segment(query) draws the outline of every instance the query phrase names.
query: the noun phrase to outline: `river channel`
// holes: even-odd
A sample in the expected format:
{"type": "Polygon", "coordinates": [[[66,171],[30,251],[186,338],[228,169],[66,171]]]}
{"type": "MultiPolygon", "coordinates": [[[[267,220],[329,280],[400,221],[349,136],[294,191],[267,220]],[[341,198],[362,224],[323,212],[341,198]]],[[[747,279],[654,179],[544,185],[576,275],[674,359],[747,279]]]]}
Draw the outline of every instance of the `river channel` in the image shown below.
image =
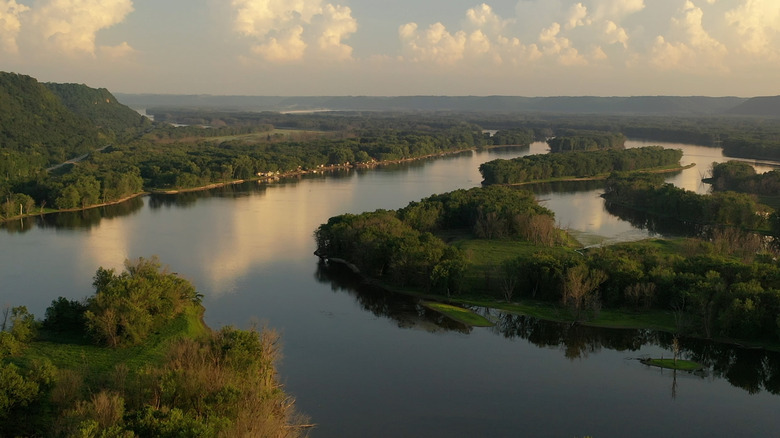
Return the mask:
{"type": "MultiPolygon", "coordinates": [[[[311,437],[501,437],[534,436],[568,437],[733,436],[777,436],[780,431],[780,355],[691,340],[683,341],[684,355],[709,365],[697,374],[671,372],[644,366],[636,358],[671,354],[668,335],[636,330],[600,330],[547,323],[524,317],[488,312],[499,323],[493,328],[473,329],[458,325],[417,305],[414,300],[363,287],[348,275],[320,265],[314,251],[313,229],[334,215],[400,207],[429,195],[480,185],[479,163],[546,151],[546,144],[536,143],[529,147],[495,149],[366,170],[342,171],[268,183],[254,182],[201,192],[137,198],[122,205],[20,221],[0,226],[0,304],[25,305],[40,318],[51,301],[61,295],[75,300],[92,294],[91,281],[98,266],[121,269],[124,259],[156,255],[175,272],[192,281],[203,296],[209,326],[263,324],[282,333],[284,358],[278,369],[287,391],[297,399],[297,407],[318,426],[310,431],[311,437]]],[[[606,211],[599,182],[588,184],[533,187],[541,202],[556,213],[556,220],[586,244],[602,244],[665,235],[664,231],[639,227],[606,211]]],[[[697,166],[668,176],[669,181],[687,189],[705,192],[708,188],[700,182],[713,161],[724,161],[720,149],[661,143],[684,151],[683,164],[696,162],[697,166]]],[[[774,168],[770,162],[755,165],[760,172],[774,168]]],[[[629,141],[627,147],[659,143],[629,141]]]]}

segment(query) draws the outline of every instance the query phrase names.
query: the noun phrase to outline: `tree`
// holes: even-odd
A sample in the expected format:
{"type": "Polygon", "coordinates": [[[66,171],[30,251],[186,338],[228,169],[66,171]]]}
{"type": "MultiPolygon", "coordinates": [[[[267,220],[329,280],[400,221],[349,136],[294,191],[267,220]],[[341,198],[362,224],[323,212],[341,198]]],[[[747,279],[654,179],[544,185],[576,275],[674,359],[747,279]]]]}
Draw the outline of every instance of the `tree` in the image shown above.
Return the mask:
{"type": "Polygon", "coordinates": [[[19,306],[11,309],[11,333],[20,343],[26,343],[32,340],[35,335],[37,328],[34,315],[30,314],[25,306],[19,306]]]}
{"type": "Polygon", "coordinates": [[[600,306],[600,302],[597,291],[598,287],[607,279],[607,275],[602,271],[589,269],[587,265],[583,264],[579,264],[571,267],[566,271],[562,301],[563,305],[569,307],[573,314],[575,321],[580,321],[582,316],[582,312],[588,309],[598,312],[600,306]]]}

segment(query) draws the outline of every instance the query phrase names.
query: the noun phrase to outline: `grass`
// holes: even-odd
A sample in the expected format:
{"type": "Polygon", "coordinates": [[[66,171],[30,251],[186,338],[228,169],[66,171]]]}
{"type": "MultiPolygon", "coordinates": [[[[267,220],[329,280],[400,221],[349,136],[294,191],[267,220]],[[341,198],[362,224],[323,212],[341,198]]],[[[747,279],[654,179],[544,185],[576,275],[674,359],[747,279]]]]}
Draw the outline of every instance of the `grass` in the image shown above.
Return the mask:
{"type": "Polygon", "coordinates": [[[443,314],[452,319],[458,321],[473,327],[489,327],[494,325],[494,323],[468,309],[444,303],[427,301],[422,301],[421,303],[424,307],[443,314]]]}
{"type": "Polygon", "coordinates": [[[502,274],[500,268],[504,262],[522,256],[530,256],[541,250],[550,251],[556,254],[571,256],[573,249],[569,247],[556,247],[552,248],[542,247],[528,242],[509,240],[492,240],[476,239],[470,236],[463,235],[453,240],[451,244],[465,253],[470,262],[463,280],[463,290],[470,294],[477,295],[482,294],[491,295],[500,292],[502,274]]]}
{"type": "Polygon", "coordinates": [[[29,364],[36,360],[49,359],[57,368],[81,371],[88,381],[99,382],[115,370],[117,365],[124,364],[132,374],[146,366],[162,363],[167,348],[173,340],[185,337],[192,338],[199,338],[208,334],[210,330],[202,320],[203,306],[192,305],[158,332],[154,333],[141,344],[123,348],[110,348],[94,345],[76,337],[43,333],[40,340],[32,342],[17,361],[23,364],[29,364]]]}
{"type": "Polygon", "coordinates": [[[676,361],[673,359],[646,359],[641,362],[650,366],[654,366],[662,368],[678,370],[683,371],[694,371],[704,368],[698,363],[693,361],[678,359],[676,361]]]}

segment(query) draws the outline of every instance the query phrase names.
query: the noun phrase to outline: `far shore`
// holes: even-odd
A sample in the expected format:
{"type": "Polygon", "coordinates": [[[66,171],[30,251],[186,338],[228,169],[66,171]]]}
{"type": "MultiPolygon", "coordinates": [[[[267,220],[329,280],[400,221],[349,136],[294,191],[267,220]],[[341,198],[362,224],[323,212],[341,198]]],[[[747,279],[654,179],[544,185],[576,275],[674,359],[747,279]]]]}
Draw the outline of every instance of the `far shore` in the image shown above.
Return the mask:
{"type": "MultiPolygon", "coordinates": [[[[353,163],[325,166],[309,170],[297,169],[293,171],[276,173],[260,174],[256,177],[245,179],[241,179],[208,184],[203,186],[188,188],[151,189],[130,195],[117,200],[71,209],[48,209],[42,208],[38,211],[5,218],[0,218],[0,222],[8,222],[21,219],[49,214],[82,211],[102,207],[120,204],[136,197],[152,194],[167,195],[201,191],[252,181],[265,182],[272,182],[280,179],[310,174],[329,172],[345,169],[360,168],[372,168],[381,166],[397,164],[461,153],[469,151],[474,151],[478,148],[468,148],[452,151],[448,151],[416,157],[407,158],[398,160],[374,161],[363,163],[353,163]]],[[[483,147],[479,149],[488,149],[504,147],[521,147],[526,145],[497,145],[495,146],[483,147]]]]}
{"type": "MultiPolygon", "coordinates": [[[[169,195],[207,190],[251,181],[270,182],[285,178],[317,173],[331,172],[344,169],[363,168],[368,169],[381,166],[391,165],[463,153],[480,149],[491,149],[507,147],[521,147],[526,145],[496,145],[494,146],[462,149],[397,160],[376,161],[325,166],[308,170],[298,169],[287,172],[260,174],[256,177],[207,184],[207,185],[189,188],[151,189],[130,195],[117,200],[71,209],[40,209],[39,211],[5,218],[0,218],[0,222],[5,222],[54,213],[73,212],[120,204],[136,197],[152,194],[169,195]]],[[[511,184],[506,185],[517,186],[540,183],[600,180],[606,179],[609,175],[599,175],[593,177],[550,179],[511,184]]],[[[696,165],[690,164],[673,168],[638,170],[642,172],[657,173],[669,173],[684,170],[696,165]]]]}

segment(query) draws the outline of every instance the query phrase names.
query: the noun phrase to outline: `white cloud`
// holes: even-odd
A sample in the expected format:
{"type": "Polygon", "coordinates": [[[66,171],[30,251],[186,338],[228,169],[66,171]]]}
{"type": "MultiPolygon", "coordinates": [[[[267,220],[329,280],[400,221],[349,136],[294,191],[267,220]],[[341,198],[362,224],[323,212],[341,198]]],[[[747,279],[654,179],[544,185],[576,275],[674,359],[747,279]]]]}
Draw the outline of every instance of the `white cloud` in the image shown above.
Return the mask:
{"type": "Polygon", "coordinates": [[[546,55],[554,57],[558,63],[565,66],[586,65],[587,61],[572,44],[569,39],[560,35],[561,27],[559,23],[553,23],[551,26],[543,30],[539,36],[539,41],[543,47],[542,52],[546,55]]]}
{"type": "Polygon", "coordinates": [[[772,55],[776,57],[777,53],[780,33],[780,3],[776,0],[742,0],[740,6],[726,13],[726,20],[736,31],[741,38],[741,44],[739,49],[752,55],[763,56],[772,55]]]}
{"type": "Polygon", "coordinates": [[[0,0],[0,52],[4,52],[14,54],[18,52],[18,48],[16,39],[21,29],[20,15],[30,9],[26,6],[16,3],[15,0],[10,0],[4,1],[0,0]]]}
{"type": "Polygon", "coordinates": [[[467,39],[465,32],[459,31],[452,35],[441,22],[437,22],[424,31],[419,31],[417,23],[408,23],[399,27],[399,34],[403,47],[404,53],[410,60],[418,62],[423,61],[429,61],[440,64],[452,64],[464,58],[467,39]]]}
{"type": "Polygon", "coordinates": [[[624,48],[628,48],[628,41],[629,37],[625,29],[619,26],[615,23],[609,20],[604,23],[604,34],[606,42],[610,44],[620,43],[624,48]]]}
{"type": "Polygon", "coordinates": [[[605,19],[619,22],[621,20],[627,16],[642,11],[645,7],[644,0],[594,0],[592,10],[594,11],[593,16],[593,20],[600,20],[605,19]]]}
{"type": "Polygon", "coordinates": [[[604,51],[600,46],[597,46],[592,49],[590,57],[593,59],[598,61],[605,60],[609,57],[607,55],[604,51]]]}
{"type": "Polygon", "coordinates": [[[690,1],[686,1],[678,16],[671,18],[672,27],[669,37],[658,36],[652,49],[652,63],[657,67],[664,70],[695,70],[705,68],[721,71],[728,68],[724,60],[728,52],[726,46],[712,37],[704,28],[702,23],[703,15],[702,9],[696,6],[690,1]]]}
{"type": "Polygon", "coordinates": [[[264,43],[257,45],[252,48],[253,52],[262,56],[267,60],[273,62],[288,62],[302,59],[307,46],[301,37],[303,33],[303,27],[299,26],[294,26],[277,33],[277,37],[270,37],[266,39],[264,43]]]}
{"type": "Polygon", "coordinates": [[[119,60],[126,59],[136,54],[138,52],[126,42],[124,42],[116,46],[99,46],[98,52],[102,58],[103,57],[115,60],[119,60]]]}
{"type": "Polygon", "coordinates": [[[463,27],[471,31],[478,30],[491,37],[495,37],[501,34],[509,23],[510,25],[510,20],[506,20],[495,14],[489,5],[483,3],[479,6],[468,10],[466,14],[466,20],[463,27]]]}
{"type": "Polygon", "coordinates": [[[566,20],[565,29],[572,29],[580,26],[589,25],[590,23],[590,19],[588,19],[588,9],[581,2],[571,6],[566,20]]]}
{"type": "Polygon", "coordinates": [[[253,52],[272,62],[281,62],[300,61],[308,54],[324,59],[347,60],[352,58],[352,48],[342,42],[357,30],[357,22],[352,16],[351,9],[345,6],[329,4],[323,4],[322,0],[233,0],[232,5],[235,11],[234,29],[241,34],[256,40],[253,52]]]}
{"type": "Polygon", "coordinates": [[[318,44],[319,48],[325,53],[338,60],[347,60],[352,58],[352,47],[342,43],[342,40],[347,38],[353,33],[357,31],[357,21],[352,17],[350,8],[342,6],[335,6],[328,4],[323,10],[322,19],[320,25],[318,44]]]}
{"type": "Polygon", "coordinates": [[[131,0],[51,0],[36,6],[32,9],[32,31],[43,37],[48,45],[67,55],[73,55],[84,54],[95,55],[96,46],[95,41],[97,32],[124,21],[125,17],[133,11],[133,4],[131,0]]]}

